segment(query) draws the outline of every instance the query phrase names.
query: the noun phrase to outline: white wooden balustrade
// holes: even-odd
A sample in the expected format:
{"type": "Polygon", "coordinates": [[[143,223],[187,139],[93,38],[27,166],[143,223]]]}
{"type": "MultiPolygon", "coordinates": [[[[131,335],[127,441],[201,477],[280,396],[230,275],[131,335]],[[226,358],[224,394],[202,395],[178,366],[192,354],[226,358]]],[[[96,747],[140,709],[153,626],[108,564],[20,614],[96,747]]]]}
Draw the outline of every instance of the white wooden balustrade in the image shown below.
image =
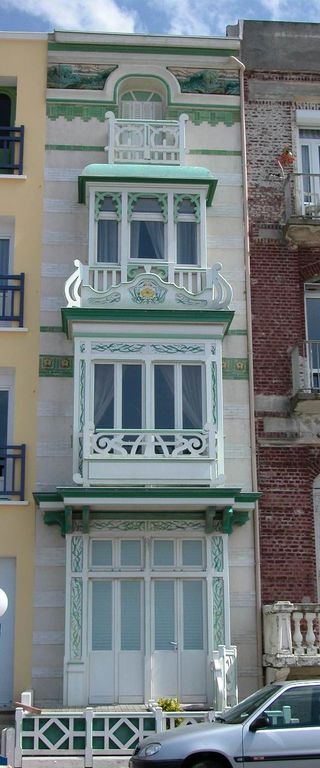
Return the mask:
{"type": "Polygon", "coordinates": [[[316,340],[305,340],[294,346],[291,351],[292,371],[292,389],[293,395],[299,392],[310,392],[320,393],[320,341],[316,340]]]}
{"type": "Polygon", "coordinates": [[[114,113],[109,111],[106,115],[107,127],[107,143],[105,149],[108,156],[108,163],[147,163],[173,165],[180,165],[185,163],[185,125],[189,116],[182,114],[178,121],[168,120],[142,120],[116,119],[114,113]]]}

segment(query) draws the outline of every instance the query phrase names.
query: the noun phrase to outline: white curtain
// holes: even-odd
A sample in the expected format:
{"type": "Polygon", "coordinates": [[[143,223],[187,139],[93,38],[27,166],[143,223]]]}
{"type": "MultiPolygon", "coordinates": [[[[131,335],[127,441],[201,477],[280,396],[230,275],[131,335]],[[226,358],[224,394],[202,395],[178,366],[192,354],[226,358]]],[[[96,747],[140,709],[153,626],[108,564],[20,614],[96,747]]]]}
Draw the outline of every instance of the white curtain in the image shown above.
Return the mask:
{"type": "Polygon", "coordinates": [[[118,263],[118,222],[114,220],[103,219],[98,222],[98,237],[97,260],[100,263],[118,263]]]}
{"type": "Polygon", "coordinates": [[[95,367],[94,394],[94,418],[95,428],[112,428],[114,425],[114,418],[112,418],[112,424],[106,424],[105,414],[110,405],[114,400],[114,366],[107,364],[97,364],[95,367]]]}
{"type": "Polygon", "coordinates": [[[133,221],[131,225],[131,258],[136,259],[142,258],[159,259],[164,259],[164,226],[162,221],[133,221]],[[141,254],[140,245],[142,246],[143,239],[145,236],[146,231],[152,244],[152,251],[149,256],[143,251],[141,254]]]}

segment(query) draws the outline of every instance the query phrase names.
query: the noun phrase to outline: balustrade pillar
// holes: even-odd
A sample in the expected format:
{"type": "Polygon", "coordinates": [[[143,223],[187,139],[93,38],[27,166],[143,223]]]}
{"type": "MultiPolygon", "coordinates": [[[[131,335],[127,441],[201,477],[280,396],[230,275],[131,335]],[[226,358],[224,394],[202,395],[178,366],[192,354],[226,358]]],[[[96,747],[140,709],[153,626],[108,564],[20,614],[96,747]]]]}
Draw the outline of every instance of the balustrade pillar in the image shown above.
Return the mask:
{"type": "Polygon", "coordinates": [[[303,642],[303,636],[301,630],[301,621],[303,617],[303,613],[300,611],[294,611],[292,614],[292,619],[294,627],[293,638],[293,649],[295,653],[300,654],[304,654],[304,649],[302,644],[303,642]]]}

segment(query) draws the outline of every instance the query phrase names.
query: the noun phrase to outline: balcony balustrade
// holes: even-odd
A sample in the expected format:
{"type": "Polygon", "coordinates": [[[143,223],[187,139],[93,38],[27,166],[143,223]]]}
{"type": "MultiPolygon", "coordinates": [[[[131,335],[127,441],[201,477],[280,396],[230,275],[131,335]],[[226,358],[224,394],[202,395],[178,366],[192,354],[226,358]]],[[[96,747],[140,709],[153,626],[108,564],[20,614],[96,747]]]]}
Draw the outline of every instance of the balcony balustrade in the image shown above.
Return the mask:
{"type": "Polygon", "coordinates": [[[290,173],[285,180],[284,194],[285,208],[284,214],[285,220],[285,231],[287,238],[298,244],[303,243],[320,245],[320,174],[290,173]]]}
{"type": "Polygon", "coordinates": [[[24,317],[24,282],[25,276],[23,272],[19,275],[0,275],[0,324],[5,324],[18,323],[19,327],[23,327],[24,317]]]}
{"type": "Polygon", "coordinates": [[[0,174],[14,174],[23,175],[23,162],[24,140],[24,126],[16,127],[0,127],[0,174]]]}
{"type": "Polygon", "coordinates": [[[320,639],[319,635],[320,621],[320,604],[298,603],[294,604],[288,601],[282,601],[269,605],[265,605],[263,609],[264,629],[264,652],[263,663],[269,670],[269,679],[274,679],[280,675],[279,670],[301,667],[320,667],[320,639]],[[270,669],[273,668],[273,674],[270,669]]]}
{"type": "Polygon", "coordinates": [[[24,500],[25,480],[25,461],[26,447],[24,443],[20,445],[12,445],[0,446],[0,503],[3,498],[8,499],[17,498],[21,501],[24,500]]]}
{"type": "Polygon", "coordinates": [[[174,264],[164,262],[160,265],[153,263],[136,264],[126,265],[121,269],[120,265],[117,267],[97,266],[93,267],[83,266],[83,283],[90,286],[97,291],[105,291],[116,285],[133,279],[139,274],[143,275],[147,271],[151,274],[156,274],[164,280],[174,284],[179,287],[183,287],[191,293],[197,293],[209,287],[210,275],[209,271],[204,268],[194,267],[180,267],[174,264]]]}
{"type": "Polygon", "coordinates": [[[304,340],[292,348],[291,352],[292,374],[292,394],[294,403],[299,402],[299,407],[304,400],[305,402],[305,409],[310,411],[319,410],[320,390],[320,341],[314,340],[304,340]]]}
{"type": "Polygon", "coordinates": [[[184,483],[213,483],[217,478],[217,435],[213,424],[206,425],[203,429],[192,430],[170,429],[165,430],[151,429],[114,429],[96,430],[94,424],[90,424],[78,438],[78,456],[82,474],[75,477],[75,481],[87,485],[94,484],[98,480],[99,484],[108,485],[118,482],[131,483],[133,476],[136,483],[155,482],[176,483],[178,477],[184,483]]]}
{"type": "Polygon", "coordinates": [[[172,165],[181,165],[185,163],[185,124],[188,118],[185,114],[181,115],[178,121],[162,120],[140,120],[116,119],[113,112],[106,112],[107,126],[107,143],[105,149],[108,155],[108,163],[144,163],[172,165]]]}

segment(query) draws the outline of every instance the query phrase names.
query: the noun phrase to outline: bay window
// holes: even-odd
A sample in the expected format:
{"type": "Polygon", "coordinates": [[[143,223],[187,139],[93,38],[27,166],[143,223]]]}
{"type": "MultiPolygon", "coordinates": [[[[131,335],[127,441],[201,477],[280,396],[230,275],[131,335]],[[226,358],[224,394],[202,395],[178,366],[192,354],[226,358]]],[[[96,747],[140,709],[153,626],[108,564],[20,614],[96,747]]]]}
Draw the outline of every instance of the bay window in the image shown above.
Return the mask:
{"type": "Polygon", "coordinates": [[[155,363],[150,368],[138,363],[107,363],[101,362],[94,365],[94,422],[96,430],[130,429],[181,430],[203,429],[204,378],[203,364],[176,364],[155,363]]]}

